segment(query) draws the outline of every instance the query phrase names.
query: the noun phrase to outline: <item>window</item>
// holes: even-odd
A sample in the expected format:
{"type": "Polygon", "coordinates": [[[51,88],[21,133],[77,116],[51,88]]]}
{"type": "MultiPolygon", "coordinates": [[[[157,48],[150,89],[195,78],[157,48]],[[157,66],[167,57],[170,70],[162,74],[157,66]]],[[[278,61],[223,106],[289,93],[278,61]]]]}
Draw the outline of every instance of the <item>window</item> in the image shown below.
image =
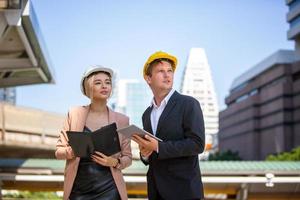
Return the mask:
{"type": "Polygon", "coordinates": [[[237,98],[235,102],[237,103],[242,101],[248,98],[248,96],[250,95],[247,94],[243,95],[238,98],[237,98]]]}

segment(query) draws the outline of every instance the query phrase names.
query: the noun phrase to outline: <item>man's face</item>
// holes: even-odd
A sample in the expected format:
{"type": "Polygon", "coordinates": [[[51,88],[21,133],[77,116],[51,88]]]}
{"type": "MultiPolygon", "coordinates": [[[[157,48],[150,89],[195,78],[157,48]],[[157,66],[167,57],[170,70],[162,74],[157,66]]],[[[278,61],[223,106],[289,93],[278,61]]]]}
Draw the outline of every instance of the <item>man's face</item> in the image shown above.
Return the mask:
{"type": "Polygon", "coordinates": [[[157,64],[158,65],[153,66],[152,71],[152,75],[150,76],[146,76],[146,78],[145,79],[152,89],[160,91],[159,90],[161,90],[161,91],[170,90],[173,86],[173,82],[174,74],[173,69],[170,63],[165,61],[162,61],[157,64]]]}

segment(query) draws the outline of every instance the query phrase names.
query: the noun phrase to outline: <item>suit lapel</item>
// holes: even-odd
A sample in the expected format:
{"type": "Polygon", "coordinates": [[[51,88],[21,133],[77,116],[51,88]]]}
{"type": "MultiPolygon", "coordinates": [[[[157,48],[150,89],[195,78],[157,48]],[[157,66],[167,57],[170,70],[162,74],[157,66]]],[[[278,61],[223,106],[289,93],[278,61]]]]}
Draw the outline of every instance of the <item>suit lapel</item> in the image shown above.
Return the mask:
{"type": "Polygon", "coordinates": [[[169,100],[167,104],[160,117],[158,122],[157,129],[156,133],[159,135],[160,130],[161,126],[164,122],[170,112],[176,104],[176,97],[178,96],[178,92],[177,94],[176,90],[169,100]]]}
{"type": "Polygon", "coordinates": [[[76,121],[76,125],[75,127],[76,131],[83,131],[83,129],[85,125],[88,114],[90,107],[91,106],[85,106],[81,107],[78,111],[78,113],[76,113],[77,120],[76,121]]]}
{"type": "Polygon", "coordinates": [[[152,106],[150,106],[150,108],[149,106],[145,112],[145,116],[144,114],[145,118],[145,120],[144,127],[145,125],[144,129],[152,134],[153,134],[153,132],[151,122],[151,117],[150,117],[152,109],[152,106]]]}

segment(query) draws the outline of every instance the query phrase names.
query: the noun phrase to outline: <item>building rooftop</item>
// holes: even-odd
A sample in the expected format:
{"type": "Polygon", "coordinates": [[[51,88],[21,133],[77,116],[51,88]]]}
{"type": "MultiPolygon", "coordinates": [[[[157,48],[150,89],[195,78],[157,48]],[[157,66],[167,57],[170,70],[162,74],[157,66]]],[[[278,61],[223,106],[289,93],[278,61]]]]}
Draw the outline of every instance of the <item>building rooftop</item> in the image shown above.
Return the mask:
{"type": "MultiPolygon", "coordinates": [[[[263,174],[271,172],[275,174],[299,174],[300,168],[300,162],[292,161],[200,161],[200,166],[202,174],[208,175],[215,174],[263,174]]],[[[65,164],[65,160],[45,159],[0,159],[0,168],[2,172],[6,170],[13,169],[19,170],[22,169],[39,169],[43,170],[48,169],[53,174],[59,174],[63,172],[65,164]]],[[[138,160],[134,160],[131,166],[123,171],[126,174],[139,174],[143,175],[146,174],[147,168],[142,162],[138,160]]]]}
{"type": "Polygon", "coordinates": [[[294,50],[278,50],[257,64],[235,79],[234,80],[229,90],[233,90],[238,87],[246,83],[259,74],[278,64],[289,64],[294,62],[300,59],[300,58],[296,56],[296,54],[294,50]]]}

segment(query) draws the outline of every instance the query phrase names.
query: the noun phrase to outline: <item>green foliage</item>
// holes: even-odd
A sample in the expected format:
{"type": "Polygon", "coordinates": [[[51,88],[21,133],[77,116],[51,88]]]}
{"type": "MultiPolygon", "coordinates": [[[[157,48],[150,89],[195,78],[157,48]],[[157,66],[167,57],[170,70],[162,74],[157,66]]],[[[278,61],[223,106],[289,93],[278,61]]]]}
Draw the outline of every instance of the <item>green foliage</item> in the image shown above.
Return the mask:
{"type": "Polygon", "coordinates": [[[266,160],[271,161],[300,161],[300,146],[298,147],[297,147],[293,149],[291,150],[293,151],[287,152],[283,152],[276,155],[271,155],[267,156],[266,160]]]}
{"type": "Polygon", "coordinates": [[[230,150],[228,150],[224,152],[217,152],[214,154],[210,154],[208,160],[213,161],[228,161],[239,160],[243,160],[240,157],[238,152],[233,152],[230,150]]]}
{"type": "Polygon", "coordinates": [[[40,200],[44,199],[51,200],[60,200],[63,198],[58,197],[55,192],[37,192],[23,191],[19,191],[17,192],[7,193],[3,195],[3,199],[11,199],[9,200],[16,199],[21,199],[40,200]]]}

